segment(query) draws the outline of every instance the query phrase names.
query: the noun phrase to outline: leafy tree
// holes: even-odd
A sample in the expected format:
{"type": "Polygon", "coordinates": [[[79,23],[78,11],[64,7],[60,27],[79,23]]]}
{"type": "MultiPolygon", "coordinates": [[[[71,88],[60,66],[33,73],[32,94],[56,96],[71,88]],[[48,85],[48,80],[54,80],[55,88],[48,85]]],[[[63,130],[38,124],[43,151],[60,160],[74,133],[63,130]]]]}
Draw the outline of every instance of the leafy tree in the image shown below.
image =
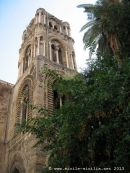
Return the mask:
{"type": "MultiPolygon", "coordinates": [[[[120,167],[120,172],[124,172],[123,167],[127,173],[130,168],[130,151],[129,147],[130,143],[130,79],[130,60],[127,64],[123,64],[120,68],[116,61],[110,55],[104,55],[103,59],[92,63],[89,72],[84,71],[82,75],[78,74],[71,78],[61,77],[56,74],[56,81],[53,85],[53,88],[63,94],[67,94],[66,101],[63,106],[51,113],[43,108],[33,107],[37,109],[42,118],[34,118],[30,119],[22,126],[22,130],[34,133],[40,141],[38,143],[44,145],[43,150],[50,152],[49,163],[49,167],[55,168],[59,167],[64,168],[71,168],[76,167],[83,168],[90,167],[111,168],[111,172],[114,172],[114,167],[120,167]]],[[[44,73],[54,77],[55,71],[48,70],[44,73]]],[[[82,172],[84,170],[78,170],[78,172],[82,172]]],[[[47,172],[47,169],[43,171],[47,172]]],[[[71,173],[71,170],[67,171],[71,173]]],[[[102,169],[100,172],[104,172],[102,169]]]]}
{"type": "Polygon", "coordinates": [[[85,43],[85,48],[89,48],[91,53],[96,49],[97,43],[98,45],[98,51],[101,53],[105,51],[109,52],[112,56],[113,54],[118,61],[119,57],[122,59],[126,54],[126,58],[130,55],[129,46],[130,40],[129,42],[130,36],[129,37],[130,27],[130,15],[129,17],[130,9],[130,5],[128,1],[129,0],[98,0],[95,5],[89,4],[83,4],[78,6],[79,8],[81,7],[85,8],[85,12],[90,12],[94,14],[94,18],[84,25],[81,29],[81,31],[87,29],[87,30],[84,35],[83,39],[84,45],[85,43]],[[126,40],[128,40],[127,47],[128,48],[125,48],[126,44],[126,40]],[[120,55],[119,53],[120,50],[120,55]],[[118,57],[117,55],[118,52],[118,57]]]}

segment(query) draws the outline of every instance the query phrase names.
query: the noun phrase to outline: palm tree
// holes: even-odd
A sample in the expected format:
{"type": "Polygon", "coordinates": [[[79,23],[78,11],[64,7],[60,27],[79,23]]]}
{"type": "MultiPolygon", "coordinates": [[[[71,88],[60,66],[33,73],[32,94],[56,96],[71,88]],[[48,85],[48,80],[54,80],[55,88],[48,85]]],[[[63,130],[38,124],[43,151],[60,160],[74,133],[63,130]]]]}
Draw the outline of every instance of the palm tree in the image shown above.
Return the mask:
{"type": "Polygon", "coordinates": [[[95,5],[91,4],[82,4],[76,7],[81,8],[85,8],[85,12],[87,13],[89,12],[93,13],[94,17],[94,18],[87,23],[82,27],[80,31],[84,31],[86,28],[87,30],[84,34],[83,38],[84,46],[85,49],[88,48],[90,49],[90,53],[91,53],[96,50],[97,44],[98,46],[98,51],[102,53],[106,50],[113,54],[115,58],[119,59],[118,58],[117,53],[118,52],[120,47],[120,43],[118,37],[118,27],[121,16],[121,11],[123,8],[123,3],[120,1],[122,0],[98,0],[95,5]]]}

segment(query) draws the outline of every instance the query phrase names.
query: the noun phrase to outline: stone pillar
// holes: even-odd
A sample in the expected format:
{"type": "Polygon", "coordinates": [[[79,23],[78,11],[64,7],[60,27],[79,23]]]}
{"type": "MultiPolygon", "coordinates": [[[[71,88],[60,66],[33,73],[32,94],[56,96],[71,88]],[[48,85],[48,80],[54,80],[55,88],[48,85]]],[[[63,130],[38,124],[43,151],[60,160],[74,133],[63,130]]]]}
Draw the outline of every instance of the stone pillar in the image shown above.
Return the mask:
{"type": "Polygon", "coordinates": [[[43,46],[43,56],[45,56],[45,43],[46,43],[44,39],[43,46]]]}
{"type": "Polygon", "coordinates": [[[36,44],[34,40],[34,58],[36,55],[36,44]]]}
{"type": "Polygon", "coordinates": [[[51,46],[51,42],[49,42],[49,46],[50,56],[50,60],[52,60],[52,53],[51,46]]]}
{"type": "Polygon", "coordinates": [[[58,50],[60,48],[57,48],[56,51],[56,60],[59,65],[59,61],[58,50]]]}
{"type": "Polygon", "coordinates": [[[62,98],[60,96],[60,106],[62,106],[62,98]]]}
{"type": "Polygon", "coordinates": [[[58,45],[55,45],[55,49],[56,57],[56,61],[59,65],[59,57],[58,53],[59,47],[58,45]]]}
{"type": "Polygon", "coordinates": [[[60,31],[62,34],[61,25],[60,27],[60,31]]]}
{"type": "Polygon", "coordinates": [[[72,65],[72,69],[74,69],[74,64],[72,55],[71,53],[71,57],[72,65]]]}
{"type": "Polygon", "coordinates": [[[65,27],[66,31],[66,35],[68,35],[68,31],[67,27],[65,27]]]}
{"type": "Polygon", "coordinates": [[[38,41],[38,50],[37,55],[40,55],[40,37],[37,37],[38,41]]]}
{"type": "Polygon", "coordinates": [[[46,24],[46,15],[44,15],[44,24],[46,24]]]}
{"type": "Polygon", "coordinates": [[[76,58],[74,55],[74,62],[76,71],[77,69],[76,58]]]}
{"type": "Polygon", "coordinates": [[[42,12],[41,14],[41,22],[43,25],[44,21],[44,17],[42,12]]]}
{"type": "Polygon", "coordinates": [[[24,69],[23,65],[24,63],[24,57],[22,57],[21,68],[20,72],[21,71],[20,73],[22,74],[19,76],[22,76],[24,69]]]}
{"type": "Polygon", "coordinates": [[[31,61],[33,58],[33,49],[31,44],[31,61]]]}
{"type": "Polygon", "coordinates": [[[69,28],[68,33],[68,34],[71,38],[71,32],[69,28]]]}
{"type": "Polygon", "coordinates": [[[39,23],[41,23],[41,12],[39,12],[39,23]]]}
{"type": "Polygon", "coordinates": [[[69,68],[68,59],[67,51],[65,51],[66,54],[66,58],[67,68],[69,68]]]}

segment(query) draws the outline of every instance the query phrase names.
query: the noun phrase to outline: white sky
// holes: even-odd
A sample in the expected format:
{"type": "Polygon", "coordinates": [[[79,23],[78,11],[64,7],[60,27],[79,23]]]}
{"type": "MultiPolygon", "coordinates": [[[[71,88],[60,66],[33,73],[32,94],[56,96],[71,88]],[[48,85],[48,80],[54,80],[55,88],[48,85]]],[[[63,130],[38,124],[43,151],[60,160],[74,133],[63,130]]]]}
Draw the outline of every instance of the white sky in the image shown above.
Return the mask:
{"type": "Polygon", "coordinates": [[[18,73],[18,68],[19,50],[22,43],[22,34],[30,22],[32,18],[34,18],[37,9],[39,8],[43,8],[48,12],[56,17],[61,20],[69,22],[71,29],[71,33],[72,37],[75,41],[75,45],[74,46],[76,54],[76,60],[78,68],[80,67],[84,67],[85,65],[86,59],[88,59],[88,51],[84,51],[83,48],[82,37],[83,39],[83,33],[79,33],[80,28],[87,22],[87,18],[86,13],[83,13],[84,9],[82,8],[77,8],[77,5],[84,4],[95,3],[95,0],[0,0],[0,79],[13,84],[16,82],[18,73]]]}

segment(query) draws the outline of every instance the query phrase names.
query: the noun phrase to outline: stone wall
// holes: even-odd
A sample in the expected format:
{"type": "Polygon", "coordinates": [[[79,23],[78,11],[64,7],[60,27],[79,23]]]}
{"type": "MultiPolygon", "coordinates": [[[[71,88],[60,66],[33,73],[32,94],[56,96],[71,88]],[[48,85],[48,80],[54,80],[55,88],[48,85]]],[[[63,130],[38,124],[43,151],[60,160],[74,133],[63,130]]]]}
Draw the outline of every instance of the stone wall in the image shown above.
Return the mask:
{"type": "MultiPolygon", "coordinates": [[[[0,158],[1,163],[4,162],[5,167],[3,172],[1,172],[1,166],[0,169],[0,173],[12,173],[16,172],[17,170],[21,173],[40,173],[41,169],[47,166],[47,153],[40,151],[41,147],[33,148],[34,144],[38,141],[37,140],[34,135],[23,133],[18,132],[17,124],[21,124],[23,120],[27,119],[31,117],[38,117],[39,115],[37,111],[31,110],[23,105],[23,101],[26,99],[30,104],[37,105],[41,105],[50,110],[54,110],[54,93],[51,87],[48,87],[46,84],[48,77],[42,73],[42,68],[46,66],[51,69],[57,71],[61,75],[65,75],[70,76],[76,73],[77,70],[73,45],[74,41],[70,36],[70,27],[67,22],[63,22],[45,11],[45,10],[41,8],[36,11],[35,19],[34,17],[27,28],[23,33],[21,49],[19,50],[20,56],[18,63],[19,72],[18,79],[10,94],[9,93],[11,87],[6,83],[2,84],[1,91],[1,97],[2,103],[0,108],[2,111],[1,116],[4,120],[3,121],[2,126],[0,126],[1,136],[3,140],[6,145],[6,152],[3,153],[3,157],[0,158]],[[8,112],[7,122],[6,120],[7,112],[8,112]],[[6,126],[8,128],[5,130],[6,126]],[[6,130],[6,135],[4,134],[6,130]]],[[[0,144],[4,144],[1,142],[0,144]]]]}
{"type": "Polygon", "coordinates": [[[10,93],[13,85],[6,82],[0,80],[0,173],[3,173],[4,160],[5,152],[5,144],[4,146],[5,139],[6,123],[7,116],[8,112],[8,106],[10,93]]]}

